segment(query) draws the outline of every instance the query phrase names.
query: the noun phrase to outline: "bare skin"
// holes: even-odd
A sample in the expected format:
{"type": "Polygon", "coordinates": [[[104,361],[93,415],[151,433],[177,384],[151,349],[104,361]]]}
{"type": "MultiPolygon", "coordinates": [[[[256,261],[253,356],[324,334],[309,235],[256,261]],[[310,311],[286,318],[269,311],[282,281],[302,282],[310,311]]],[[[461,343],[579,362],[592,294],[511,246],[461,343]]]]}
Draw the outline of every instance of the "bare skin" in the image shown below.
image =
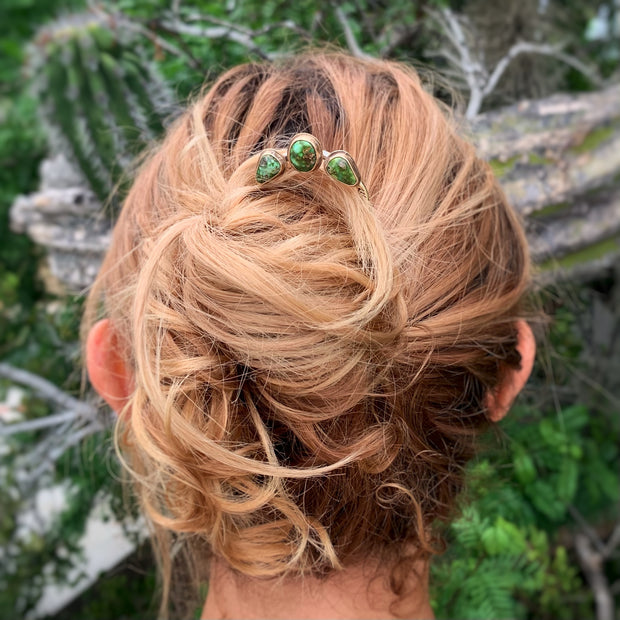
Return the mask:
{"type": "Polygon", "coordinates": [[[387,573],[379,573],[369,567],[351,567],[323,581],[311,577],[274,580],[263,580],[235,575],[222,561],[213,561],[208,594],[201,616],[202,620],[237,619],[296,619],[339,620],[350,619],[371,620],[401,618],[424,620],[433,619],[434,615],[429,600],[427,567],[419,566],[420,579],[412,575],[406,596],[399,598],[390,590],[387,573]]]}

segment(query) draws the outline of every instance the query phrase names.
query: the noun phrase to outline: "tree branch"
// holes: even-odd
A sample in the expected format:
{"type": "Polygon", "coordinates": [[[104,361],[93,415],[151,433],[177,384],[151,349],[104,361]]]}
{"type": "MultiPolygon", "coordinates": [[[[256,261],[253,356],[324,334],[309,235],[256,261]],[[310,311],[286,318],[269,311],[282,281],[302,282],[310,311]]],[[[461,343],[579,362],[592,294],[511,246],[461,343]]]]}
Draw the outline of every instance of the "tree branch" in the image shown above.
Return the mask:
{"type": "Polygon", "coordinates": [[[77,445],[87,437],[103,429],[101,425],[88,424],[82,428],[78,428],[70,434],[65,434],[60,442],[54,443],[47,452],[43,455],[43,459],[39,461],[29,474],[28,477],[31,484],[36,483],[47,471],[51,469],[59,458],[69,449],[77,445]]]}
{"type": "Polygon", "coordinates": [[[33,390],[43,399],[54,404],[62,409],[75,411],[76,415],[86,418],[92,418],[96,417],[97,410],[90,404],[77,399],[63,391],[47,380],[26,370],[16,368],[8,364],[0,362],[0,378],[5,378],[13,382],[27,387],[33,390]]]}
{"type": "Polygon", "coordinates": [[[356,57],[362,59],[373,59],[373,57],[362,50],[358,43],[347,19],[340,6],[334,6],[334,11],[337,18],[342,27],[348,49],[356,57]]]}
{"type": "Polygon", "coordinates": [[[438,52],[461,71],[467,84],[470,95],[465,118],[471,118],[476,115],[481,107],[484,97],[483,91],[488,77],[484,65],[478,60],[474,58],[469,46],[465,32],[457,16],[448,8],[444,8],[438,13],[431,13],[442,28],[447,39],[453,46],[458,54],[458,58],[444,50],[438,52]]]}
{"type": "Polygon", "coordinates": [[[22,422],[12,423],[0,426],[0,437],[4,437],[23,432],[30,432],[58,425],[67,422],[76,421],[79,417],[75,411],[69,411],[56,414],[48,415],[38,418],[22,422]]]}
{"type": "Polygon", "coordinates": [[[189,22],[204,22],[236,31],[252,38],[268,34],[274,30],[281,28],[289,30],[294,33],[299,35],[308,40],[312,40],[312,35],[304,29],[291,20],[286,20],[269,23],[261,28],[254,30],[217,17],[206,14],[198,13],[190,13],[185,16],[184,21],[189,22]]]}
{"type": "Polygon", "coordinates": [[[469,89],[470,96],[465,115],[467,119],[471,119],[478,115],[485,98],[492,93],[511,62],[520,55],[526,53],[550,56],[574,68],[585,75],[600,87],[603,83],[596,70],[582,62],[573,56],[562,51],[561,47],[545,44],[537,44],[529,42],[521,42],[514,44],[498,62],[490,73],[485,64],[481,55],[473,52],[460,19],[448,8],[444,8],[437,12],[430,13],[441,28],[446,38],[457,52],[458,58],[445,49],[440,49],[437,53],[461,71],[469,89]]]}
{"type": "Polygon", "coordinates": [[[620,523],[617,523],[612,533],[607,541],[605,545],[604,554],[606,558],[610,557],[618,546],[620,545],[620,523]]]}
{"type": "Polygon", "coordinates": [[[593,80],[598,87],[602,86],[602,81],[597,75],[595,70],[587,66],[576,58],[562,52],[560,48],[556,46],[526,42],[519,42],[511,47],[507,53],[498,62],[488,79],[483,91],[485,97],[494,90],[499,80],[509,65],[518,55],[526,53],[551,56],[571,66],[593,80]]]}
{"type": "Polygon", "coordinates": [[[586,535],[599,554],[604,555],[605,553],[605,545],[594,529],[590,526],[586,520],[575,506],[572,504],[568,506],[568,512],[578,524],[584,535],[586,535]]]}
{"type": "Polygon", "coordinates": [[[160,20],[153,22],[166,31],[173,34],[213,39],[224,38],[239,44],[266,60],[275,59],[279,54],[267,52],[254,41],[257,37],[265,35],[279,28],[284,28],[291,31],[307,40],[312,40],[312,35],[291,20],[270,23],[259,29],[254,30],[226,20],[201,13],[195,12],[185,13],[181,19],[178,13],[169,12],[160,20]],[[213,24],[209,27],[202,24],[213,24]]]}
{"type": "Polygon", "coordinates": [[[613,598],[606,578],[603,571],[603,556],[592,548],[589,538],[584,533],[578,533],[575,537],[575,547],[581,568],[584,572],[593,591],[595,600],[597,620],[613,620],[614,611],[613,606],[613,598]]]}
{"type": "Polygon", "coordinates": [[[156,22],[158,26],[171,33],[205,39],[226,39],[241,45],[264,59],[270,59],[271,55],[264,51],[253,41],[252,37],[236,28],[232,25],[207,27],[198,25],[192,25],[171,16],[168,16],[156,22]]]}
{"type": "Polygon", "coordinates": [[[189,52],[176,46],[157,34],[152,30],[140,24],[136,23],[131,20],[124,20],[124,25],[128,28],[150,40],[156,48],[158,47],[168,52],[173,55],[186,59],[191,68],[195,70],[200,70],[201,66],[198,60],[189,52]]]}

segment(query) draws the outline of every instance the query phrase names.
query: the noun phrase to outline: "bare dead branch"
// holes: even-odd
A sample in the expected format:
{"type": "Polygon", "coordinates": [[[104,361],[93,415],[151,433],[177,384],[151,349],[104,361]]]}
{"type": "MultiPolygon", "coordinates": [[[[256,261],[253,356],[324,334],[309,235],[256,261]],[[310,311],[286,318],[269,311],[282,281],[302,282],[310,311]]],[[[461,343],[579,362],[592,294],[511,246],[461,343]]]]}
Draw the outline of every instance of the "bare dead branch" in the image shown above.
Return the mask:
{"type": "Polygon", "coordinates": [[[268,53],[264,50],[253,40],[253,36],[247,33],[244,29],[229,23],[219,26],[209,26],[195,25],[181,20],[171,15],[170,14],[157,22],[162,28],[171,33],[205,39],[225,39],[237,43],[266,60],[271,59],[276,55],[268,53]]]}
{"type": "Polygon", "coordinates": [[[466,118],[472,118],[480,111],[484,98],[484,88],[488,78],[488,72],[479,59],[475,58],[469,46],[465,32],[458,17],[448,8],[444,8],[439,12],[430,13],[440,25],[446,37],[457,52],[458,58],[444,49],[439,51],[447,60],[461,71],[469,89],[470,96],[466,113],[466,118]]]}
{"type": "Polygon", "coordinates": [[[26,386],[36,392],[40,397],[62,409],[73,411],[79,416],[86,418],[95,418],[97,411],[91,404],[77,399],[58,388],[57,386],[45,379],[28,371],[16,368],[6,363],[0,363],[0,378],[4,378],[20,385],[26,386]]]}
{"type": "Polygon", "coordinates": [[[230,21],[203,13],[193,11],[189,12],[169,11],[159,20],[153,23],[163,30],[171,34],[212,39],[226,39],[239,44],[262,58],[267,60],[276,58],[279,54],[266,51],[256,42],[257,38],[278,29],[286,29],[308,41],[312,40],[312,35],[307,31],[291,20],[270,23],[256,30],[244,26],[230,21]]]}
{"type": "Polygon", "coordinates": [[[152,30],[132,20],[125,20],[124,24],[128,29],[140,34],[149,40],[156,47],[166,51],[173,55],[186,59],[187,62],[193,69],[198,70],[201,68],[199,63],[191,54],[170,42],[165,39],[152,30]]]}
{"type": "Polygon", "coordinates": [[[592,547],[589,537],[581,532],[575,535],[575,547],[581,568],[586,576],[593,591],[596,607],[596,614],[597,620],[613,620],[614,613],[613,598],[607,580],[603,571],[603,556],[592,547]]]}
{"type": "Polygon", "coordinates": [[[444,47],[435,52],[436,53],[430,52],[428,53],[429,57],[441,57],[445,59],[456,68],[458,68],[458,72],[462,80],[466,78],[465,77],[461,68],[461,60],[456,56],[449,50],[444,47]]]}
{"type": "Polygon", "coordinates": [[[620,544],[620,523],[617,523],[605,546],[605,557],[610,557],[615,550],[620,544]]]}
{"type": "Polygon", "coordinates": [[[439,49],[437,54],[443,57],[462,73],[468,88],[470,96],[465,115],[466,119],[472,119],[478,115],[484,101],[495,89],[511,62],[521,54],[536,54],[550,56],[574,68],[588,77],[598,86],[602,86],[603,82],[594,68],[590,67],[573,56],[564,52],[561,47],[547,44],[538,44],[524,41],[515,44],[508,51],[496,64],[491,71],[487,68],[481,54],[474,51],[469,42],[462,18],[456,15],[448,8],[444,8],[437,12],[429,13],[440,26],[447,40],[457,52],[456,56],[444,48],[439,49]]]}
{"type": "Polygon", "coordinates": [[[556,46],[526,42],[519,42],[511,47],[507,53],[499,60],[488,79],[483,91],[484,96],[490,94],[496,87],[499,80],[512,61],[518,56],[525,53],[551,56],[571,66],[590,78],[598,87],[602,86],[602,82],[593,68],[589,67],[574,57],[563,52],[560,47],[556,46]]]}
{"type": "Polygon", "coordinates": [[[362,59],[373,59],[373,57],[362,50],[359,45],[352,30],[348,20],[340,6],[334,6],[334,12],[342,28],[349,51],[356,57],[362,59]]]}
{"type": "Polygon", "coordinates": [[[86,438],[102,430],[102,425],[89,424],[84,427],[74,430],[71,434],[65,435],[62,440],[50,446],[50,448],[43,456],[42,460],[37,463],[35,467],[30,470],[28,477],[30,484],[36,483],[47,471],[51,471],[58,460],[71,448],[79,444],[86,438]]]}
{"type": "Polygon", "coordinates": [[[206,14],[200,13],[190,13],[184,16],[184,21],[191,23],[194,22],[200,22],[209,23],[218,26],[232,29],[245,35],[253,39],[253,38],[270,33],[278,29],[286,29],[308,40],[312,40],[312,35],[307,31],[291,20],[285,20],[277,22],[272,22],[260,28],[254,30],[232,22],[206,14]]]}
{"type": "Polygon", "coordinates": [[[569,513],[577,523],[582,530],[583,534],[587,536],[591,544],[596,548],[597,552],[603,556],[605,555],[605,546],[603,542],[596,532],[588,523],[577,508],[573,505],[569,505],[568,508],[569,513]]]}
{"type": "Polygon", "coordinates": [[[69,411],[50,415],[22,422],[12,423],[0,426],[0,437],[4,437],[24,432],[30,432],[47,428],[66,422],[74,421],[78,418],[78,414],[74,411],[69,411]]]}

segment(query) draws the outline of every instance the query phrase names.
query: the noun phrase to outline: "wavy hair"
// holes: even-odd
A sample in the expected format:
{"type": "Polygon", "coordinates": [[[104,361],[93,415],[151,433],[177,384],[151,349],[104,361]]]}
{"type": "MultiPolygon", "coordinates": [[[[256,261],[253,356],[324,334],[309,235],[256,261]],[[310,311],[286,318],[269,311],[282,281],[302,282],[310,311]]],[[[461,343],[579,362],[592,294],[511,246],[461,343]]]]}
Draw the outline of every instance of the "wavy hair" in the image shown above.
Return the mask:
{"type": "MultiPolygon", "coordinates": [[[[440,536],[433,524],[449,519],[463,482],[463,466],[473,454],[478,434],[489,425],[484,396],[496,388],[505,369],[519,366],[515,321],[523,316],[522,301],[529,283],[529,257],[522,227],[487,164],[459,134],[449,111],[425,90],[415,70],[395,62],[358,60],[339,53],[311,53],[274,63],[246,64],[227,71],[192,103],[141,167],[114,229],[111,246],[90,295],[85,322],[87,329],[102,307],[117,333],[136,383],[125,414],[119,420],[118,446],[135,481],[142,509],[159,532],[181,534],[191,547],[201,542],[234,569],[248,576],[322,575],[370,557],[390,563],[395,593],[414,557],[427,559],[437,550],[440,536]],[[257,154],[266,147],[283,148],[297,132],[310,132],[329,150],[344,149],[352,154],[368,188],[372,203],[322,173],[301,174],[293,170],[262,186],[255,182],[257,154]]],[[[167,542],[160,550],[166,598],[172,565],[167,542]]]]}

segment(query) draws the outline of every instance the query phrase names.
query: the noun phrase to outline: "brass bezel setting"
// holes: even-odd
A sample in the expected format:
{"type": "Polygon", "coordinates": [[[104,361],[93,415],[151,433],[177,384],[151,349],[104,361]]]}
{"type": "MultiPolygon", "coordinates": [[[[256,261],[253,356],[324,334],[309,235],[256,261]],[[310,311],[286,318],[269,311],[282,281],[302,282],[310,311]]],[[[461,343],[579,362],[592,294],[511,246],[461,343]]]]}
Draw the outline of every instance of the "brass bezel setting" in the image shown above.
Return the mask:
{"type": "Polygon", "coordinates": [[[269,148],[260,152],[257,167],[257,173],[262,159],[265,155],[270,155],[277,159],[280,164],[280,169],[275,175],[270,178],[260,182],[257,178],[257,182],[261,184],[269,182],[274,180],[284,172],[286,164],[286,158],[284,154],[278,149],[269,148]]]}
{"type": "Polygon", "coordinates": [[[361,175],[353,157],[349,152],[341,149],[330,152],[324,151],[321,146],[319,140],[312,135],[307,133],[298,133],[292,137],[287,148],[282,148],[278,149],[272,148],[265,149],[258,154],[258,160],[257,171],[263,156],[268,154],[276,158],[281,165],[279,171],[272,177],[264,181],[257,181],[260,185],[267,183],[280,176],[284,171],[287,164],[294,168],[297,171],[303,173],[311,172],[321,167],[324,173],[333,180],[348,187],[356,188],[365,199],[370,202],[368,191],[361,179],[361,175]],[[291,148],[298,140],[304,140],[311,144],[316,153],[316,161],[313,167],[308,170],[300,170],[293,165],[290,158],[291,148]],[[354,184],[350,185],[329,174],[327,167],[330,161],[337,157],[340,157],[346,160],[350,167],[356,180],[354,184]]]}
{"type": "Polygon", "coordinates": [[[289,144],[286,155],[288,161],[298,172],[307,173],[312,172],[321,166],[323,158],[323,151],[320,142],[313,135],[306,133],[301,133],[294,135],[289,144]],[[291,148],[296,142],[301,140],[306,141],[311,144],[315,151],[316,155],[316,160],[314,166],[308,170],[299,170],[291,161],[291,148]]]}
{"type": "Polygon", "coordinates": [[[350,187],[357,187],[361,181],[361,176],[353,158],[347,151],[341,150],[337,150],[330,153],[324,159],[324,171],[333,179],[350,187]],[[338,180],[329,173],[327,167],[330,161],[337,157],[340,157],[346,160],[350,166],[357,181],[353,184],[348,184],[338,180]]]}

